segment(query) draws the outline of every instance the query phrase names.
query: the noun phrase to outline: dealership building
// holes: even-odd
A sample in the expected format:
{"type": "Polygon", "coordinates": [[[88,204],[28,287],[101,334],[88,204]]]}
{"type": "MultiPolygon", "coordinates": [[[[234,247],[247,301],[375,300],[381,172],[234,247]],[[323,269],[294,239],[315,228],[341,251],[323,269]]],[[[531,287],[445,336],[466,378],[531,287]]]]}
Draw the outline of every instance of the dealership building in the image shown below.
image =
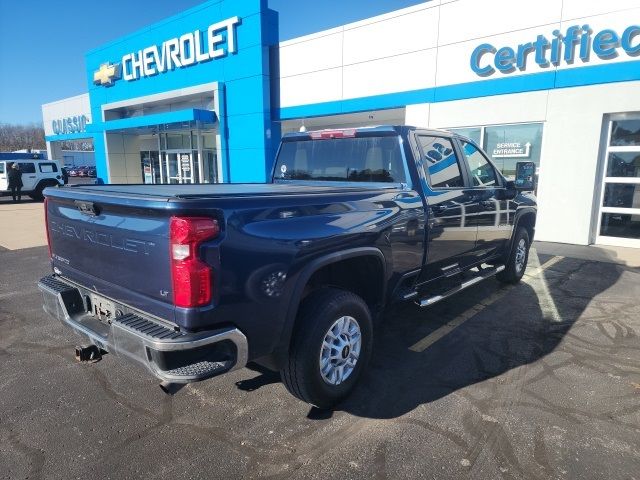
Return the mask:
{"type": "Polygon", "coordinates": [[[106,183],[176,183],[263,182],[269,177],[280,136],[290,131],[386,124],[403,124],[458,131],[480,144],[503,174],[511,177],[518,161],[535,161],[538,173],[538,240],[581,244],[601,244],[640,247],[640,6],[637,0],[537,0],[435,0],[283,42],[278,40],[278,13],[268,8],[267,0],[212,0],[88,52],[85,57],[88,93],[46,104],[42,108],[49,157],[62,158],[61,144],[73,140],[92,140],[99,179],[106,183]]]}

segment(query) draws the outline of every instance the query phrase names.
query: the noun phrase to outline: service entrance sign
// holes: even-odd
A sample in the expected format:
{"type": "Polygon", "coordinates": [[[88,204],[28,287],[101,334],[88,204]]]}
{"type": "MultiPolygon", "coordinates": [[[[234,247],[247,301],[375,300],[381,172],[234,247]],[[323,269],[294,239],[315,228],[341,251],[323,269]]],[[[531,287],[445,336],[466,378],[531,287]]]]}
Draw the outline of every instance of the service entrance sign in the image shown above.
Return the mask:
{"type": "Polygon", "coordinates": [[[529,158],[531,150],[531,143],[529,142],[523,144],[519,142],[512,142],[508,143],[498,143],[491,153],[494,158],[529,158]]]}

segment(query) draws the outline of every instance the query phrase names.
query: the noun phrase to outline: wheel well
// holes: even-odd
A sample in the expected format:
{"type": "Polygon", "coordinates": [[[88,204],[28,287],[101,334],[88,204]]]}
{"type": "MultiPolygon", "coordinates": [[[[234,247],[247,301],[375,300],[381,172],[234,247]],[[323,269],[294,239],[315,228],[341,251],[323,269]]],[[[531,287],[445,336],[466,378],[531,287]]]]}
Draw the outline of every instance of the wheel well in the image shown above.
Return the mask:
{"type": "Polygon", "coordinates": [[[43,189],[50,186],[54,186],[59,185],[59,182],[54,179],[50,178],[48,179],[43,179],[39,181],[35,188],[35,190],[37,190],[41,188],[43,189]]]}
{"type": "Polygon", "coordinates": [[[535,230],[535,226],[536,216],[533,212],[523,213],[518,222],[518,227],[524,227],[527,231],[529,238],[530,243],[533,242],[535,230]]]}
{"type": "Polygon", "coordinates": [[[384,269],[381,261],[377,256],[365,255],[342,260],[328,264],[315,271],[306,284],[303,295],[303,299],[312,292],[323,287],[334,287],[350,291],[361,297],[369,307],[374,317],[384,303],[384,269]]]}

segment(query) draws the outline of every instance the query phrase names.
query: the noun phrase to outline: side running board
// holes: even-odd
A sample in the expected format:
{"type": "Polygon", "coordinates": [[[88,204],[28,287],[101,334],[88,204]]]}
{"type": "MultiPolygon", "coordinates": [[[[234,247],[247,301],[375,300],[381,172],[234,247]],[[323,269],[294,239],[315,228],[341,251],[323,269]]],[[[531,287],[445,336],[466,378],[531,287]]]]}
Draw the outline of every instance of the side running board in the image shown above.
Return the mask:
{"type": "Polygon", "coordinates": [[[426,297],[415,302],[419,307],[427,307],[447,298],[488,278],[497,274],[505,269],[505,265],[499,265],[499,266],[487,268],[480,271],[478,275],[468,280],[441,294],[438,294],[430,297],[426,297]]]}

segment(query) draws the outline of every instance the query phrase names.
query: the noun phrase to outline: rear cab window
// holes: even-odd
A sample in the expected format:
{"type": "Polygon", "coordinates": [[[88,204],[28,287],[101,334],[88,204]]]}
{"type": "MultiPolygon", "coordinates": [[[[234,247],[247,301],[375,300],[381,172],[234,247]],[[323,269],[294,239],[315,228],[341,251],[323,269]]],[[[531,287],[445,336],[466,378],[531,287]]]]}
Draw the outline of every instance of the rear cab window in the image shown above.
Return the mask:
{"type": "Polygon", "coordinates": [[[422,151],[422,167],[430,186],[435,189],[448,188],[464,188],[464,181],[459,160],[452,142],[449,138],[417,133],[416,138],[422,151]]]}
{"type": "Polygon", "coordinates": [[[389,135],[387,136],[348,136],[336,138],[322,138],[300,137],[293,140],[283,140],[274,171],[274,180],[344,181],[349,182],[364,182],[407,183],[407,177],[399,135],[389,135]]]}

